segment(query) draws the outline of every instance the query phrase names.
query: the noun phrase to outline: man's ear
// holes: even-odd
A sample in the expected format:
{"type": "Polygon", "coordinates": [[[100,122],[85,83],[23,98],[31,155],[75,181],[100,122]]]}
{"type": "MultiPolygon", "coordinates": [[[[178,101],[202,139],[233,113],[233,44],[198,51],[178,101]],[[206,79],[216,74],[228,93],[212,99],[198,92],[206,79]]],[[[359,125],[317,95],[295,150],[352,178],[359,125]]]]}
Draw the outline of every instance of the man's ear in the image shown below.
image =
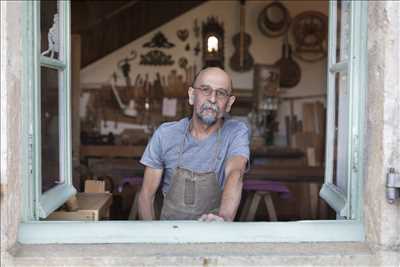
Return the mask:
{"type": "Polygon", "coordinates": [[[236,98],[235,96],[230,96],[228,102],[226,106],[225,112],[229,113],[234,102],[236,98]]]}
{"type": "Polygon", "coordinates": [[[192,105],[194,104],[194,97],[195,97],[194,93],[194,89],[191,87],[189,87],[188,92],[189,100],[189,104],[192,105]]]}

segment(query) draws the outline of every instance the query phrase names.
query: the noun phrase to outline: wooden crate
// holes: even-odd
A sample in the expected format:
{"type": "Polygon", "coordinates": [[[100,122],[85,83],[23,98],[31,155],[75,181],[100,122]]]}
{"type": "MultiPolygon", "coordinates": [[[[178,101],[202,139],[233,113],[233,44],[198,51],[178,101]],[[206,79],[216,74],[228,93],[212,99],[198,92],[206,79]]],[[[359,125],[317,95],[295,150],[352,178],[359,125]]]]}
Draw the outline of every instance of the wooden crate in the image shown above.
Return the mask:
{"type": "Polygon", "coordinates": [[[79,209],[76,211],[56,211],[50,214],[45,220],[49,220],[84,221],[95,221],[109,218],[109,213],[110,207],[112,203],[112,194],[106,193],[78,193],[77,197],[79,209]]]}

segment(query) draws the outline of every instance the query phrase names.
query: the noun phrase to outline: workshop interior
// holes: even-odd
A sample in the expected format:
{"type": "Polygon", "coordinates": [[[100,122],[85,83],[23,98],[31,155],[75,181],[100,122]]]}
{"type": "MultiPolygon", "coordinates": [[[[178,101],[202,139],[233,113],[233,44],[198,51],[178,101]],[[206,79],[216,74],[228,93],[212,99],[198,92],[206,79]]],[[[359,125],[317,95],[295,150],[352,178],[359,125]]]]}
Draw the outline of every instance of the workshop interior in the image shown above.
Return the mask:
{"type": "MultiPolygon", "coordinates": [[[[219,66],[232,77],[233,95],[237,97],[229,116],[246,123],[251,130],[249,170],[244,174],[241,200],[235,222],[318,220],[337,219],[337,214],[319,194],[324,183],[326,162],[328,30],[328,1],[215,1],[211,0],[175,1],[148,1],[142,0],[106,1],[71,0],[71,101],[72,169],[73,184],[78,192],[74,197],[48,216],[45,220],[138,220],[138,193],[143,182],[144,166],[139,161],[150,138],[160,124],[191,116],[193,110],[188,101],[188,89],[198,71],[209,66],[219,66]]],[[[41,68],[42,193],[56,186],[60,174],[59,99],[59,84],[57,71],[41,68]]],[[[56,1],[42,1],[40,19],[43,55],[53,58],[58,56],[57,49],[50,49],[48,38],[58,26],[58,7],[56,1]]],[[[346,190],[346,180],[340,179],[343,150],[337,145],[342,139],[340,106],[343,92],[338,81],[336,91],[336,104],[334,112],[337,119],[333,130],[334,144],[332,164],[333,182],[346,190]]],[[[155,217],[160,217],[163,195],[159,189],[154,203],[155,217]]],[[[337,32],[339,41],[342,7],[338,0],[337,15],[337,32]]]]}

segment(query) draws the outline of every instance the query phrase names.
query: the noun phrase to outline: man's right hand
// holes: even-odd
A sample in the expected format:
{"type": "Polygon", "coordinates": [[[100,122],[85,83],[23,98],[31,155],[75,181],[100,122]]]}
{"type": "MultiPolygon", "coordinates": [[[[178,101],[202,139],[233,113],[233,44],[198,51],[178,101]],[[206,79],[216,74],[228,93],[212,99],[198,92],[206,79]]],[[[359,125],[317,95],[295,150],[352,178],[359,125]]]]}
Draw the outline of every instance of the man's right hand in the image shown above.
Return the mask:
{"type": "Polygon", "coordinates": [[[223,218],[217,215],[210,213],[208,214],[204,214],[197,220],[200,221],[209,222],[218,221],[223,222],[224,220],[223,218]]]}

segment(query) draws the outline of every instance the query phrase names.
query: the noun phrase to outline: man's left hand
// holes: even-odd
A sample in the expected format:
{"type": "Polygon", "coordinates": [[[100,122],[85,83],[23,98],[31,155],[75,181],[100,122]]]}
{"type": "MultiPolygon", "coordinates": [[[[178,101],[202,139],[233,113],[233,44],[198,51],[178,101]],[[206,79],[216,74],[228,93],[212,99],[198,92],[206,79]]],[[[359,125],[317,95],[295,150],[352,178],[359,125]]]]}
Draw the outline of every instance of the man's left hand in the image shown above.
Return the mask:
{"type": "Polygon", "coordinates": [[[219,221],[221,222],[225,220],[221,217],[217,215],[210,213],[208,214],[203,214],[198,220],[198,221],[211,222],[215,221],[219,221]]]}

